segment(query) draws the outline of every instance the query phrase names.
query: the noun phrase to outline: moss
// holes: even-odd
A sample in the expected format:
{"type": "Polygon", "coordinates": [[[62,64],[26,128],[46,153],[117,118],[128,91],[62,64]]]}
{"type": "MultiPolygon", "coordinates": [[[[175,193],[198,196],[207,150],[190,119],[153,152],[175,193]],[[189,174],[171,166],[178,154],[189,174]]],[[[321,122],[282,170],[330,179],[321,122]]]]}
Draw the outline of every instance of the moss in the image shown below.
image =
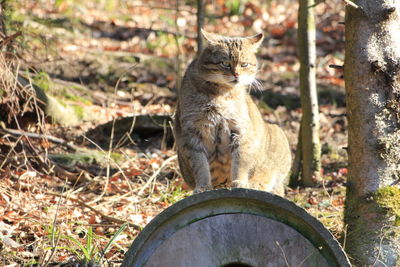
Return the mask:
{"type": "Polygon", "coordinates": [[[79,106],[73,106],[73,108],[76,114],[80,120],[83,119],[84,115],[84,111],[83,107],[79,106]]]}
{"type": "Polygon", "coordinates": [[[110,156],[112,160],[113,159],[115,162],[119,162],[123,160],[124,158],[122,154],[117,152],[112,152],[110,156]]]}
{"type": "MultiPolygon", "coordinates": [[[[86,150],[81,152],[66,154],[50,154],[49,156],[52,160],[61,165],[70,167],[74,166],[78,162],[86,164],[98,164],[100,165],[107,164],[108,160],[107,159],[107,152],[103,152],[95,150],[86,150]]],[[[123,159],[123,155],[116,152],[112,152],[110,156],[112,160],[118,163],[123,159]]]]}
{"type": "Polygon", "coordinates": [[[374,199],[379,206],[385,209],[391,214],[395,215],[395,220],[394,225],[396,226],[400,226],[400,188],[399,188],[395,186],[387,186],[377,190],[374,194],[374,199]]]}
{"type": "Polygon", "coordinates": [[[347,236],[349,237],[346,242],[347,251],[354,261],[354,266],[364,266],[366,262],[375,260],[380,253],[382,259],[388,259],[389,255],[398,255],[399,247],[398,242],[400,235],[400,228],[398,227],[400,206],[400,188],[393,186],[387,186],[379,189],[375,192],[365,195],[358,196],[355,191],[352,184],[350,182],[348,189],[346,200],[345,222],[348,226],[347,236]],[[384,250],[380,251],[381,246],[384,250]],[[394,216],[396,220],[392,220],[394,216]]]}
{"type": "Polygon", "coordinates": [[[45,92],[49,92],[49,91],[53,86],[53,84],[49,76],[46,72],[41,72],[36,75],[35,75],[33,79],[34,83],[40,87],[45,92]]]}
{"type": "Polygon", "coordinates": [[[62,85],[58,84],[53,84],[51,80],[50,81],[52,86],[48,88],[48,90],[45,89],[46,92],[51,94],[55,97],[70,101],[83,103],[87,105],[91,105],[93,103],[88,99],[84,97],[88,95],[84,90],[82,87],[74,85],[66,87],[62,85]],[[79,92],[79,96],[75,95],[77,94],[76,90],[77,91],[79,92]]]}
{"type": "Polygon", "coordinates": [[[125,62],[133,64],[139,63],[140,59],[141,58],[137,57],[131,55],[127,56],[129,55],[125,56],[123,56],[119,58],[116,58],[121,60],[121,62],[125,62]]]}
{"type": "Polygon", "coordinates": [[[67,105],[61,100],[59,100],[49,95],[47,95],[46,115],[47,115],[51,118],[53,122],[55,122],[59,123],[63,125],[70,125],[68,126],[76,125],[80,122],[78,116],[75,111],[71,106],[67,105]]]}

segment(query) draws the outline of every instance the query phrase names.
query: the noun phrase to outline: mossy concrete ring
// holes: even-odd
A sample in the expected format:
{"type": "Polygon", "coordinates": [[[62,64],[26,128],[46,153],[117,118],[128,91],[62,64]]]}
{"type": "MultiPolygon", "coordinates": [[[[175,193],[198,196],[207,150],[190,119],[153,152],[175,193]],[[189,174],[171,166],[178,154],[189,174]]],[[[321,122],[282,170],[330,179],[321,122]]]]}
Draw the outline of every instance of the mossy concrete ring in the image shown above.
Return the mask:
{"type": "Polygon", "coordinates": [[[135,240],[125,256],[122,266],[152,266],[175,267],[186,266],[191,267],[224,266],[266,266],[270,267],[293,266],[351,266],[345,254],[339,244],[322,224],[308,213],[291,202],[278,196],[266,192],[254,190],[237,188],[230,190],[225,189],[209,191],[194,195],[178,202],[161,213],[148,224],[135,240]]]}

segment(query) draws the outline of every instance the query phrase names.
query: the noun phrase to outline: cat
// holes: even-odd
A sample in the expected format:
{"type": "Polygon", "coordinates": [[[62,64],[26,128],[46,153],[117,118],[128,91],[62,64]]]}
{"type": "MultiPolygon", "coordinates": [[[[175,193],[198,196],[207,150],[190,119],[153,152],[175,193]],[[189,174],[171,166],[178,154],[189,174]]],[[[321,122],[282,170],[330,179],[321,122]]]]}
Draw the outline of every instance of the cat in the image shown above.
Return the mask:
{"type": "Polygon", "coordinates": [[[291,165],[291,152],[288,141],[283,131],[276,125],[265,123],[260,112],[248,93],[249,87],[256,82],[255,78],[258,68],[258,63],[255,54],[263,39],[262,33],[249,37],[225,37],[202,30],[202,34],[206,42],[206,47],[188,67],[183,78],[181,87],[178,91],[178,102],[174,122],[174,131],[181,174],[186,182],[196,193],[216,188],[231,187],[243,187],[268,191],[280,195],[284,195],[284,184],[291,165]]]}

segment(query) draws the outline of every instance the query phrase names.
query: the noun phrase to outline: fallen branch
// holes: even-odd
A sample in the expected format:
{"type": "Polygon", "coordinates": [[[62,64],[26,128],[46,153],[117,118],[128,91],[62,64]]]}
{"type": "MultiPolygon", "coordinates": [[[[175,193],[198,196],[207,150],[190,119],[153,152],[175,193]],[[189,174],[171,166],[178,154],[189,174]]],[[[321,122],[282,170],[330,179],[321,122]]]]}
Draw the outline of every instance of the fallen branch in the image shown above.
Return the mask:
{"type": "Polygon", "coordinates": [[[53,193],[49,192],[46,194],[60,197],[65,198],[72,201],[77,203],[82,206],[89,209],[103,218],[109,221],[119,224],[123,224],[127,223],[128,225],[132,227],[136,230],[142,230],[142,227],[138,225],[131,222],[120,219],[107,215],[100,211],[85,203],[84,201],[77,198],[69,197],[68,196],[57,193],[53,193]]]}
{"type": "Polygon", "coordinates": [[[23,136],[38,139],[45,139],[53,143],[58,144],[59,144],[66,147],[74,152],[75,152],[79,149],[77,147],[68,143],[64,140],[56,137],[43,134],[32,133],[23,131],[21,130],[17,130],[5,128],[3,127],[0,131],[10,134],[14,136],[23,136]]]}
{"type": "Polygon", "coordinates": [[[18,31],[20,32],[17,32],[11,35],[7,36],[4,37],[3,40],[0,40],[0,47],[6,46],[8,43],[22,34],[22,32],[18,31]]]}
{"type": "MultiPolygon", "coordinates": [[[[85,175],[84,171],[82,170],[78,173],[68,171],[54,163],[54,162],[50,161],[51,165],[50,169],[57,177],[61,178],[65,178],[69,181],[75,183],[81,182],[90,181],[91,179],[85,175]]],[[[29,141],[29,138],[28,141],[29,145],[27,146],[26,146],[30,153],[36,158],[39,165],[43,170],[45,170],[49,168],[49,166],[39,153],[35,150],[33,146],[29,141]]]]}

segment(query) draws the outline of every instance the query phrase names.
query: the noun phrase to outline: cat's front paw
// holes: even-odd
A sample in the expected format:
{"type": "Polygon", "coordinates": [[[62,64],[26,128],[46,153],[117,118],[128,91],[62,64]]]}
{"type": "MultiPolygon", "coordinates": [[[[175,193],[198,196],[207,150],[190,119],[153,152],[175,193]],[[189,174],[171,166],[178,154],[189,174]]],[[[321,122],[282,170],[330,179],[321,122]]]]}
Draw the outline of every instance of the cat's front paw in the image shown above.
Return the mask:
{"type": "Polygon", "coordinates": [[[249,186],[248,181],[247,181],[235,180],[237,181],[232,181],[231,186],[233,188],[248,188],[249,186]]]}
{"type": "Polygon", "coordinates": [[[196,186],[193,192],[196,194],[199,193],[210,190],[214,189],[213,188],[213,186],[211,185],[204,185],[200,186],[196,186]]]}

